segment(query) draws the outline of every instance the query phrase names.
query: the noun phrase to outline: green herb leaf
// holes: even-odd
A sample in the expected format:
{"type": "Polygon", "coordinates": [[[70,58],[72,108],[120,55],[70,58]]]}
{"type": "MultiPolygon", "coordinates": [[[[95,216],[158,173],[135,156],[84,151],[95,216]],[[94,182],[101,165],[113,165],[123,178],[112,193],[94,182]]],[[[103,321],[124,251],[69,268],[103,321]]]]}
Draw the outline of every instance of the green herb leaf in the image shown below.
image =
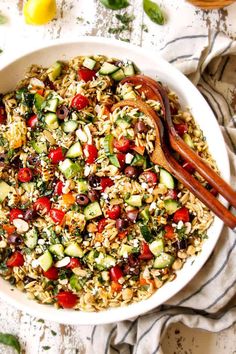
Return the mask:
{"type": "Polygon", "coordinates": [[[7,18],[3,15],[0,13],[0,25],[5,24],[7,22],[7,18]]]}
{"type": "Polygon", "coordinates": [[[152,21],[160,25],[163,25],[165,21],[163,14],[159,6],[154,2],[150,0],[143,0],[143,7],[145,12],[152,21]]]}
{"type": "Polygon", "coordinates": [[[126,0],[100,0],[100,1],[106,8],[114,10],[117,10],[125,8],[129,6],[129,2],[126,0]]]}
{"type": "Polygon", "coordinates": [[[0,343],[1,343],[5,345],[9,346],[13,348],[19,353],[21,352],[21,347],[19,342],[17,338],[13,335],[6,333],[0,333],[0,343]]]}

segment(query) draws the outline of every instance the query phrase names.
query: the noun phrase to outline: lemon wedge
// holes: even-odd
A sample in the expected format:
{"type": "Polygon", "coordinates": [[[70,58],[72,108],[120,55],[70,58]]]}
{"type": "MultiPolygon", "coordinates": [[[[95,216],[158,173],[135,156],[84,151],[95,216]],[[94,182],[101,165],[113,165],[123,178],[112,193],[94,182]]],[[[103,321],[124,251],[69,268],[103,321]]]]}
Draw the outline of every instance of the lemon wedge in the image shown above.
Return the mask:
{"type": "Polygon", "coordinates": [[[25,4],[23,10],[24,17],[27,24],[34,25],[43,25],[47,23],[53,19],[56,15],[56,1],[54,0],[28,0],[25,4]]]}

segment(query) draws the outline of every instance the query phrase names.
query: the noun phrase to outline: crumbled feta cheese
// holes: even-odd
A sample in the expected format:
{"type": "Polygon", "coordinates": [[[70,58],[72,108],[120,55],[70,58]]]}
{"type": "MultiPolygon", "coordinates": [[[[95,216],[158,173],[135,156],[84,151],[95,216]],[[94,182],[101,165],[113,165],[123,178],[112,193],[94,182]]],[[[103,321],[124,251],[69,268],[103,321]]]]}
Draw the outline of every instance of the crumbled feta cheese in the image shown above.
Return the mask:
{"type": "Polygon", "coordinates": [[[87,135],[86,134],[82,129],[78,129],[77,131],[76,129],[76,135],[81,142],[86,143],[88,139],[87,135]]]}
{"type": "Polygon", "coordinates": [[[146,182],[142,182],[141,185],[141,186],[143,189],[147,189],[148,188],[148,184],[146,182]]]}
{"type": "Polygon", "coordinates": [[[84,175],[85,177],[89,176],[90,172],[90,166],[86,165],[84,169],[84,175]]]}
{"type": "Polygon", "coordinates": [[[45,244],[45,240],[43,239],[39,239],[38,242],[39,245],[44,245],[45,244]]]}
{"type": "Polygon", "coordinates": [[[134,247],[138,247],[139,245],[139,240],[138,239],[134,239],[133,241],[133,245],[134,247]]]}
{"type": "Polygon", "coordinates": [[[101,192],[101,197],[106,200],[107,200],[109,196],[108,195],[107,193],[103,192],[102,194],[101,192]]]}
{"type": "Polygon", "coordinates": [[[68,284],[68,279],[59,279],[59,284],[64,285],[68,284]]]}
{"type": "Polygon", "coordinates": [[[64,258],[56,262],[55,265],[56,268],[61,268],[67,266],[70,262],[70,257],[64,257],[64,258]]]}
{"type": "Polygon", "coordinates": [[[182,220],[180,220],[177,225],[177,229],[180,230],[183,226],[184,224],[182,220]]]}
{"type": "Polygon", "coordinates": [[[155,188],[149,188],[148,191],[148,193],[152,194],[154,189],[155,188]]]}
{"type": "Polygon", "coordinates": [[[31,265],[33,268],[37,268],[39,265],[38,259],[34,259],[33,261],[32,259],[31,265]]]}
{"type": "Polygon", "coordinates": [[[129,153],[127,153],[125,157],[125,162],[126,164],[130,164],[132,162],[134,155],[133,155],[129,153]]]}
{"type": "Polygon", "coordinates": [[[157,206],[156,202],[152,202],[150,205],[150,209],[149,207],[150,210],[154,210],[158,207],[157,206]]]}

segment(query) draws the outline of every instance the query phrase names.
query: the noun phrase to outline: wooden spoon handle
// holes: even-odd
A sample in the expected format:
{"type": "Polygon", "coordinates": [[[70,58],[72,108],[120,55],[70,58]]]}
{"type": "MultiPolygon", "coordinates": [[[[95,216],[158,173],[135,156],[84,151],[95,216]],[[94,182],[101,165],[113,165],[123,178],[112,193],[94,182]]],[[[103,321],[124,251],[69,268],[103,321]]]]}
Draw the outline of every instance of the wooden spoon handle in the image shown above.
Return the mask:
{"type": "Polygon", "coordinates": [[[222,204],[207,190],[190,174],[183,168],[178,163],[173,157],[167,149],[164,152],[164,153],[170,165],[171,172],[176,178],[179,181],[193,194],[207,206],[211,210],[229,227],[236,233],[236,217],[222,204]]]}
{"type": "Polygon", "coordinates": [[[187,145],[180,137],[174,136],[170,132],[169,136],[172,148],[176,151],[187,161],[196,169],[203,178],[222,195],[225,199],[229,201],[230,204],[236,208],[236,193],[231,187],[228,183],[227,183],[211,168],[187,145]]]}

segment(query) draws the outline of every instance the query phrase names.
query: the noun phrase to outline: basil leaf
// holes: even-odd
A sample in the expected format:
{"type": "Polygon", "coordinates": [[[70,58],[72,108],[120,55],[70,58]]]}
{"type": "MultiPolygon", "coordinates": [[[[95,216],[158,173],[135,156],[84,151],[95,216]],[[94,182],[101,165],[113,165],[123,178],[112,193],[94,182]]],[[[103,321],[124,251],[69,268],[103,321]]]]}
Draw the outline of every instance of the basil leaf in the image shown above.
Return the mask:
{"type": "Polygon", "coordinates": [[[150,0],[143,0],[143,8],[145,12],[152,21],[160,25],[163,25],[165,20],[162,12],[160,8],[157,4],[150,0]]]}
{"type": "Polygon", "coordinates": [[[0,13],[0,25],[5,24],[7,22],[7,18],[3,15],[0,13]]]}
{"type": "Polygon", "coordinates": [[[109,9],[116,10],[122,9],[127,7],[131,4],[129,4],[128,0],[100,0],[100,1],[105,7],[109,9]]]}
{"type": "Polygon", "coordinates": [[[0,333],[0,343],[5,344],[3,345],[11,346],[13,348],[20,354],[21,350],[21,347],[19,342],[17,338],[14,336],[10,334],[4,333],[0,333]]]}

